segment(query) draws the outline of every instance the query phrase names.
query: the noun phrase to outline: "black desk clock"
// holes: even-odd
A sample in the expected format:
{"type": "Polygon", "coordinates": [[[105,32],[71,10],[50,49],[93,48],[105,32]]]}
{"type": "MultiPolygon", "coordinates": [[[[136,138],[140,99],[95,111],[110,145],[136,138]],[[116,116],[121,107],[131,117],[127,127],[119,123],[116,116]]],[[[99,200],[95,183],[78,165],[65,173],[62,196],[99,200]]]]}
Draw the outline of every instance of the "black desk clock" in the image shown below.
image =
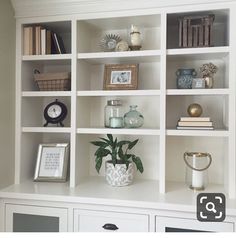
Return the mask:
{"type": "Polygon", "coordinates": [[[64,124],[61,122],[66,118],[67,114],[67,109],[66,105],[61,102],[60,102],[56,99],[55,101],[50,103],[45,107],[44,112],[44,117],[46,121],[46,122],[44,125],[45,128],[49,123],[54,124],[61,125],[59,126],[64,127],[64,124]]]}

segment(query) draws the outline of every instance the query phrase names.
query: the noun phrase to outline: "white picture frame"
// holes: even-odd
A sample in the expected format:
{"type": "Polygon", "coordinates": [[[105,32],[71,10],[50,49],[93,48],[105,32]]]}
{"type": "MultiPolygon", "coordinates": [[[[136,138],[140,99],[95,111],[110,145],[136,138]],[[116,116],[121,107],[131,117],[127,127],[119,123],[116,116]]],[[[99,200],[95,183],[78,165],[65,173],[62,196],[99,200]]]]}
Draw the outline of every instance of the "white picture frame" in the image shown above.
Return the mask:
{"type": "Polygon", "coordinates": [[[54,143],[52,144],[39,144],[36,164],[34,177],[34,181],[61,182],[65,182],[67,178],[67,172],[69,156],[69,143],[54,143]]]}

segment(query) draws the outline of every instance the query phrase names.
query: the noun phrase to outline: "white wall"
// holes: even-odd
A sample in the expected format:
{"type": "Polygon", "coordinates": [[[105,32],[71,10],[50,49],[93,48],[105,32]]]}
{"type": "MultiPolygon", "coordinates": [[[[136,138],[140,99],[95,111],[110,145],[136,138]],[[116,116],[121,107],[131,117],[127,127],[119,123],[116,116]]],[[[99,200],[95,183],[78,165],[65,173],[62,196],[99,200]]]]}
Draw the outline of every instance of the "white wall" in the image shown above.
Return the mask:
{"type": "Polygon", "coordinates": [[[15,74],[15,22],[13,9],[10,0],[0,0],[0,189],[14,182],[14,126],[15,94],[14,82],[15,74]]]}

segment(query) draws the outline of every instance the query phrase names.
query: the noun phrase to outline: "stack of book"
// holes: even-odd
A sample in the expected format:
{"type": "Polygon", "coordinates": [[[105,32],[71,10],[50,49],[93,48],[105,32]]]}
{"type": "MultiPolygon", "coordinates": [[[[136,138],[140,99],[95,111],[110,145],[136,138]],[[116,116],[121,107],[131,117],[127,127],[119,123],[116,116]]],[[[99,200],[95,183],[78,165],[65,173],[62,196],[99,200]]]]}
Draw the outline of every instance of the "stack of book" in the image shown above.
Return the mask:
{"type": "Polygon", "coordinates": [[[214,130],[213,123],[210,118],[211,117],[181,117],[179,120],[176,128],[182,130],[214,130]]]}
{"type": "Polygon", "coordinates": [[[64,45],[62,40],[60,36],[57,34],[41,26],[25,26],[23,32],[23,37],[24,47],[23,51],[24,55],[36,55],[55,54],[62,54],[66,53],[64,45]]]}

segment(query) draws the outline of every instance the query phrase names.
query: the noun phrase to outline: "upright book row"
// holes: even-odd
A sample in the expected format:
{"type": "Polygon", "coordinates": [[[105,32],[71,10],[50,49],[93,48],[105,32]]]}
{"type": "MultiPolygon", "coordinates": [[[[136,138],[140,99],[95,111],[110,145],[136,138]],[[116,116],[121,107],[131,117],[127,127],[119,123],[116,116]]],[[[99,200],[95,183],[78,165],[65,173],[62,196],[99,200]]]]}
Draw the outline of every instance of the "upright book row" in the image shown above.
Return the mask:
{"type": "Polygon", "coordinates": [[[24,41],[23,47],[24,45],[23,51],[24,55],[37,55],[56,54],[62,54],[66,53],[66,52],[62,38],[57,34],[54,32],[41,26],[25,26],[23,30],[23,43],[24,41]]]}

